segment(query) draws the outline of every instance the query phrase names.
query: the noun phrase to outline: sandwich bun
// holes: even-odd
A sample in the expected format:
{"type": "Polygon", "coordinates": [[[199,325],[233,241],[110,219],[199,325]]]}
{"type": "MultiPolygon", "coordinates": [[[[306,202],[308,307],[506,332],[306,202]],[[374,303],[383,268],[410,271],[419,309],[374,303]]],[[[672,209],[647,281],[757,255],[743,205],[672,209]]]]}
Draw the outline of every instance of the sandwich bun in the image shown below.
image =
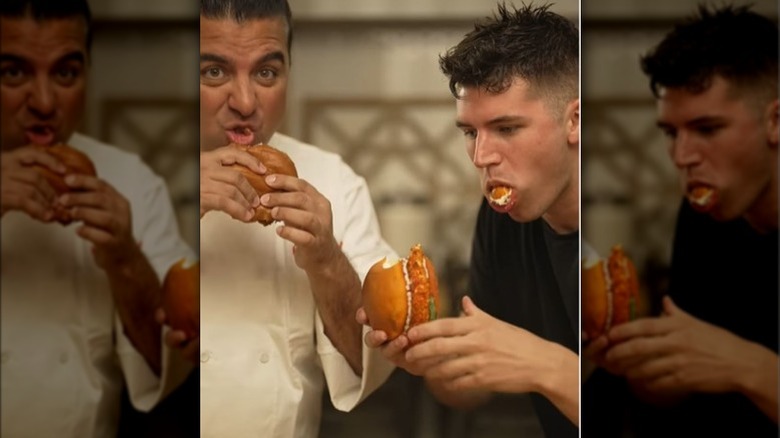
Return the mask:
{"type": "Polygon", "coordinates": [[[200,276],[199,261],[194,262],[183,259],[172,266],[168,271],[162,285],[162,307],[165,312],[168,325],[173,329],[185,332],[189,340],[199,335],[199,306],[200,302],[199,293],[200,276]]]}
{"type": "MultiPolygon", "coordinates": [[[[279,191],[268,186],[265,181],[266,176],[272,174],[279,174],[297,177],[297,170],[294,163],[287,154],[269,145],[241,145],[233,143],[229,147],[234,147],[249,153],[259,160],[267,169],[266,175],[259,175],[251,170],[247,167],[240,164],[235,164],[228,166],[240,172],[260,196],[267,193],[279,191]]],[[[265,226],[275,222],[271,215],[271,210],[259,204],[255,209],[255,215],[252,220],[259,222],[265,226]]]]}
{"type": "MultiPolygon", "coordinates": [[[[35,146],[58,159],[65,167],[65,174],[60,174],[52,171],[48,168],[44,166],[36,164],[33,166],[46,180],[59,196],[65,193],[80,191],[70,188],[64,181],[65,176],[71,174],[81,174],[91,176],[97,176],[96,170],[92,161],[86,154],[68,145],[61,143],[49,146],[35,146]]],[[[73,220],[69,211],[60,205],[54,204],[54,219],[64,225],[70,224],[73,220]]]]}
{"type": "Polygon", "coordinates": [[[438,317],[440,307],[438,281],[432,262],[424,253],[420,244],[413,246],[408,257],[393,261],[389,261],[385,258],[375,263],[370,269],[365,279],[362,291],[363,306],[372,329],[384,331],[390,341],[407,332],[410,328],[438,317]]]}
{"type": "Polygon", "coordinates": [[[588,340],[592,340],[607,332],[610,328],[634,319],[636,314],[639,297],[639,283],[634,264],[624,252],[621,245],[614,245],[611,250],[609,258],[605,260],[599,257],[593,257],[583,260],[581,286],[582,328],[584,333],[588,340]]]}

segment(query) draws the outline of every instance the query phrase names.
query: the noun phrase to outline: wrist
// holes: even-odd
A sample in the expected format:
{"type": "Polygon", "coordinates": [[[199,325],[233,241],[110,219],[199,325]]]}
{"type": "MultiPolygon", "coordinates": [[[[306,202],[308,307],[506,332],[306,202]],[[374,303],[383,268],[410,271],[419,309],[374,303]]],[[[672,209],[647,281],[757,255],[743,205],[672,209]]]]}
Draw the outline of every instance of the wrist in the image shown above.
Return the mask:
{"type": "Polygon", "coordinates": [[[759,394],[768,387],[776,388],[778,381],[778,356],[764,347],[758,344],[751,343],[751,348],[754,352],[748,355],[744,355],[741,362],[742,366],[736,369],[733,376],[733,383],[736,390],[749,396],[759,394]]]}
{"type": "Polygon", "coordinates": [[[539,372],[535,373],[533,382],[534,390],[549,399],[553,399],[566,392],[566,387],[572,384],[579,385],[579,371],[578,359],[576,355],[565,347],[553,342],[545,341],[548,344],[547,353],[541,357],[539,372]]]}

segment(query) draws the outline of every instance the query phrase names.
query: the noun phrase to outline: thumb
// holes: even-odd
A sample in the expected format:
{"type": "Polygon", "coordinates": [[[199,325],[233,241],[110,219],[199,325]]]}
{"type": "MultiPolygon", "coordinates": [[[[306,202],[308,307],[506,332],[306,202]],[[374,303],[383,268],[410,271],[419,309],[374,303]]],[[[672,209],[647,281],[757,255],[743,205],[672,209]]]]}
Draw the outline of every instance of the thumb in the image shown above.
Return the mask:
{"type": "Polygon", "coordinates": [[[668,316],[685,315],[687,314],[684,311],[678,307],[668,295],[665,295],[662,300],[663,314],[668,316]]]}
{"type": "Polygon", "coordinates": [[[462,305],[463,311],[466,316],[473,316],[482,312],[473,302],[469,296],[464,296],[462,300],[462,305]]]}

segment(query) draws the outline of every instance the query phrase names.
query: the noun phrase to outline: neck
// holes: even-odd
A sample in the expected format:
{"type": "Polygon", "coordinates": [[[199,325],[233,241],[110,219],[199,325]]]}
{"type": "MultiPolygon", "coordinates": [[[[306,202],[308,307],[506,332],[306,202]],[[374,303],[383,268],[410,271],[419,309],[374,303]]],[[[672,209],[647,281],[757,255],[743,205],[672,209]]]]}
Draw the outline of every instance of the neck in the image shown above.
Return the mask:
{"type": "Polygon", "coordinates": [[[760,197],[753,207],[744,215],[745,220],[760,234],[764,234],[778,230],[778,193],[777,182],[775,178],[765,192],[760,197]]]}
{"type": "Polygon", "coordinates": [[[579,230],[579,164],[576,158],[573,162],[573,168],[571,174],[570,182],[564,189],[559,197],[554,204],[542,217],[549,226],[558,234],[568,234],[579,230]]]}

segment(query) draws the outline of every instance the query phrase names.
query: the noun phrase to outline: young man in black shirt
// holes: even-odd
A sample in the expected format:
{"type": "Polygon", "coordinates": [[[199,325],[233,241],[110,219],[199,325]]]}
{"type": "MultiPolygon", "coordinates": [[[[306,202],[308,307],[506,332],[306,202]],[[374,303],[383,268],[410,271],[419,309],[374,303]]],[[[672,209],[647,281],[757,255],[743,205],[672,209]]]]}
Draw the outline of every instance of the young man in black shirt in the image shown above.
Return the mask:
{"type": "MultiPolygon", "coordinates": [[[[456,100],[456,124],[463,133],[468,154],[480,174],[484,196],[473,242],[469,295],[462,300],[463,312],[460,317],[442,319],[412,328],[407,334],[388,343],[385,332],[374,331],[367,334],[366,345],[382,348],[387,358],[413,374],[424,376],[431,391],[442,403],[467,409],[488,401],[492,393],[532,393],[542,427],[548,436],[576,436],[579,419],[579,329],[578,314],[579,218],[579,165],[578,30],[572,22],[548,10],[548,6],[513,9],[501,5],[493,19],[477,24],[472,32],[441,58],[440,64],[456,100]],[[491,201],[495,189],[511,190],[503,199],[491,201]]],[[[364,313],[358,312],[358,322],[367,323],[364,313]]]]}

